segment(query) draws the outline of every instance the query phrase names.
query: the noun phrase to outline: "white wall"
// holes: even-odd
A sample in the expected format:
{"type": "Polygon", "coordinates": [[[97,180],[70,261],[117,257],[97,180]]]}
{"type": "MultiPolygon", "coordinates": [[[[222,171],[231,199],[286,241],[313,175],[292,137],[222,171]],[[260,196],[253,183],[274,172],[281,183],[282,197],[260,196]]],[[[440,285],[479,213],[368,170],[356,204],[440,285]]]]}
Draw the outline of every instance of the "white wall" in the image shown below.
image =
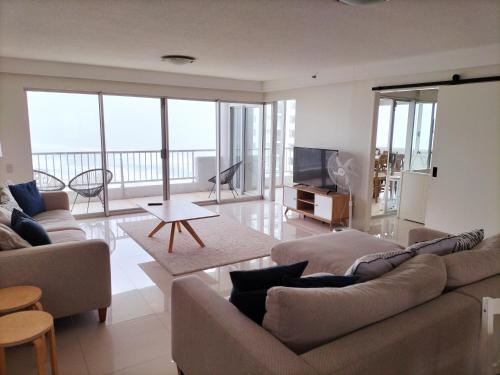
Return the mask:
{"type": "Polygon", "coordinates": [[[438,167],[438,177],[431,179],[426,217],[426,226],[452,233],[456,233],[476,228],[484,228],[486,233],[490,235],[500,233],[500,82],[484,83],[442,87],[439,92],[433,160],[433,165],[438,167]]]}
{"type": "MultiPolygon", "coordinates": [[[[297,99],[296,120],[296,146],[317,147],[338,149],[344,157],[354,157],[359,175],[354,181],[355,208],[354,206],[353,224],[356,228],[364,230],[368,229],[370,218],[373,156],[371,151],[374,146],[374,123],[376,96],[371,88],[375,86],[444,80],[451,79],[452,74],[457,73],[461,74],[463,78],[500,74],[500,66],[496,65],[491,67],[468,69],[457,71],[449,71],[394,77],[387,77],[374,80],[357,81],[266,93],[266,101],[281,99],[297,99]]],[[[436,129],[440,126],[437,121],[436,129]]]]}
{"type": "Polygon", "coordinates": [[[218,99],[232,101],[263,101],[263,93],[243,91],[207,89],[199,88],[132,83],[98,80],[63,78],[29,75],[0,73],[0,140],[2,144],[3,158],[0,159],[0,181],[7,179],[15,181],[24,181],[32,177],[31,147],[27,105],[25,90],[30,89],[81,91],[151,96],[167,96],[180,98],[201,99],[218,99]],[[13,169],[12,173],[7,172],[7,165],[11,165],[13,169]]]}

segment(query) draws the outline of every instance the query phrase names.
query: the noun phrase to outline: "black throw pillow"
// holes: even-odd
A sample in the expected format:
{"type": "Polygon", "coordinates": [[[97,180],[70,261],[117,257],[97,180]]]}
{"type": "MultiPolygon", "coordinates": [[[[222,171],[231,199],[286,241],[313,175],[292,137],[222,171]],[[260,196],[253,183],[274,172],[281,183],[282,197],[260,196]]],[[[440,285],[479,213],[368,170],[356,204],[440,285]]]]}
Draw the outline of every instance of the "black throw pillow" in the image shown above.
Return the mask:
{"type": "Polygon", "coordinates": [[[233,289],[237,289],[239,291],[250,291],[264,289],[268,289],[274,286],[281,285],[282,281],[285,276],[293,278],[300,277],[304,271],[308,263],[307,261],[306,261],[293,264],[277,266],[254,270],[242,271],[234,271],[230,272],[230,277],[233,284],[233,289]]]}
{"type": "Polygon", "coordinates": [[[302,288],[318,288],[333,287],[335,288],[347,286],[355,284],[359,280],[360,276],[340,276],[332,275],[330,276],[316,276],[297,278],[293,278],[285,277],[283,280],[283,286],[287,287],[302,288]]]}
{"type": "Polygon", "coordinates": [[[230,297],[230,302],[238,308],[242,313],[255,322],[261,326],[263,319],[266,312],[265,304],[267,295],[267,289],[263,289],[251,291],[240,292],[233,290],[230,297]]]}
{"type": "Polygon", "coordinates": [[[301,276],[308,263],[308,261],[287,265],[277,266],[257,270],[241,271],[233,271],[229,273],[233,284],[233,287],[229,301],[235,305],[241,312],[258,324],[261,325],[265,312],[265,303],[268,289],[275,286],[283,285],[283,281],[284,277],[297,278],[301,276]]]}
{"type": "Polygon", "coordinates": [[[14,209],[11,216],[11,226],[14,231],[25,240],[33,246],[39,246],[44,245],[51,244],[51,242],[47,232],[38,222],[29,216],[22,212],[16,209],[14,209]]]}

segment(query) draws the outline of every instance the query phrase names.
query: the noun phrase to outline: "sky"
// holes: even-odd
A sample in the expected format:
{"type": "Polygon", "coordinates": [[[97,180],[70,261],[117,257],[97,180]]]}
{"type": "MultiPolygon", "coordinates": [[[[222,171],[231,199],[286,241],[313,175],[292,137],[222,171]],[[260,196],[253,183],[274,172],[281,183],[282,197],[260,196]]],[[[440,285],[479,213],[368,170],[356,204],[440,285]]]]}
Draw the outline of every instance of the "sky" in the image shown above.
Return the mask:
{"type": "MultiPolygon", "coordinates": [[[[99,122],[98,96],[94,94],[60,93],[50,92],[36,92],[32,91],[27,93],[32,148],[32,152],[62,152],[99,151],[101,146],[99,122]]],[[[161,150],[161,117],[160,99],[104,95],[103,102],[106,146],[108,151],[130,151],[161,150]]],[[[216,104],[212,102],[177,100],[168,99],[169,145],[171,150],[206,149],[215,149],[216,131],[216,104]]]]}

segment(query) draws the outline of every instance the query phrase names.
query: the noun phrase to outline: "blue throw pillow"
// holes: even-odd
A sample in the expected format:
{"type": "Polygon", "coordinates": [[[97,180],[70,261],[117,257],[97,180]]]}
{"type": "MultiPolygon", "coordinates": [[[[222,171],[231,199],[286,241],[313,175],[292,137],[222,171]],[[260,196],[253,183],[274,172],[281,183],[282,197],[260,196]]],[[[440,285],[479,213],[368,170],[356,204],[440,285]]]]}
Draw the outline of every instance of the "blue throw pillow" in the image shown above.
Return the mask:
{"type": "Polygon", "coordinates": [[[46,230],[35,220],[26,214],[16,209],[14,209],[12,213],[11,220],[11,226],[14,231],[25,240],[33,246],[39,246],[44,245],[51,244],[51,241],[46,230]]]}
{"type": "Polygon", "coordinates": [[[34,216],[40,213],[45,211],[45,206],[41,195],[36,185],[36,181],[32,181],[30,182],[13,185],[9,185],[9,189],[12,195],[23,211],[30,216],[34,216]]]}

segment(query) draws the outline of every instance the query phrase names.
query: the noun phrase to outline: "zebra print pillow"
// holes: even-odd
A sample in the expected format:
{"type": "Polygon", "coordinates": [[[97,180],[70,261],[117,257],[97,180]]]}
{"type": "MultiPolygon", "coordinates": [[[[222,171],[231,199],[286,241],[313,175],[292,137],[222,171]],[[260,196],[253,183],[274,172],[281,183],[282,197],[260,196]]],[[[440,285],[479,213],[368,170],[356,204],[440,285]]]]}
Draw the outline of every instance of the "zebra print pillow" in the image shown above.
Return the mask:
{"type": "Polygon", "coordinates": [[[476,229],[469,232],[465,232],[460,234],[456,236],[457,240],[454,247],[453,252],[457,252],[471,249],[478,245],[484,238],[484,229],[476,229]]]}

